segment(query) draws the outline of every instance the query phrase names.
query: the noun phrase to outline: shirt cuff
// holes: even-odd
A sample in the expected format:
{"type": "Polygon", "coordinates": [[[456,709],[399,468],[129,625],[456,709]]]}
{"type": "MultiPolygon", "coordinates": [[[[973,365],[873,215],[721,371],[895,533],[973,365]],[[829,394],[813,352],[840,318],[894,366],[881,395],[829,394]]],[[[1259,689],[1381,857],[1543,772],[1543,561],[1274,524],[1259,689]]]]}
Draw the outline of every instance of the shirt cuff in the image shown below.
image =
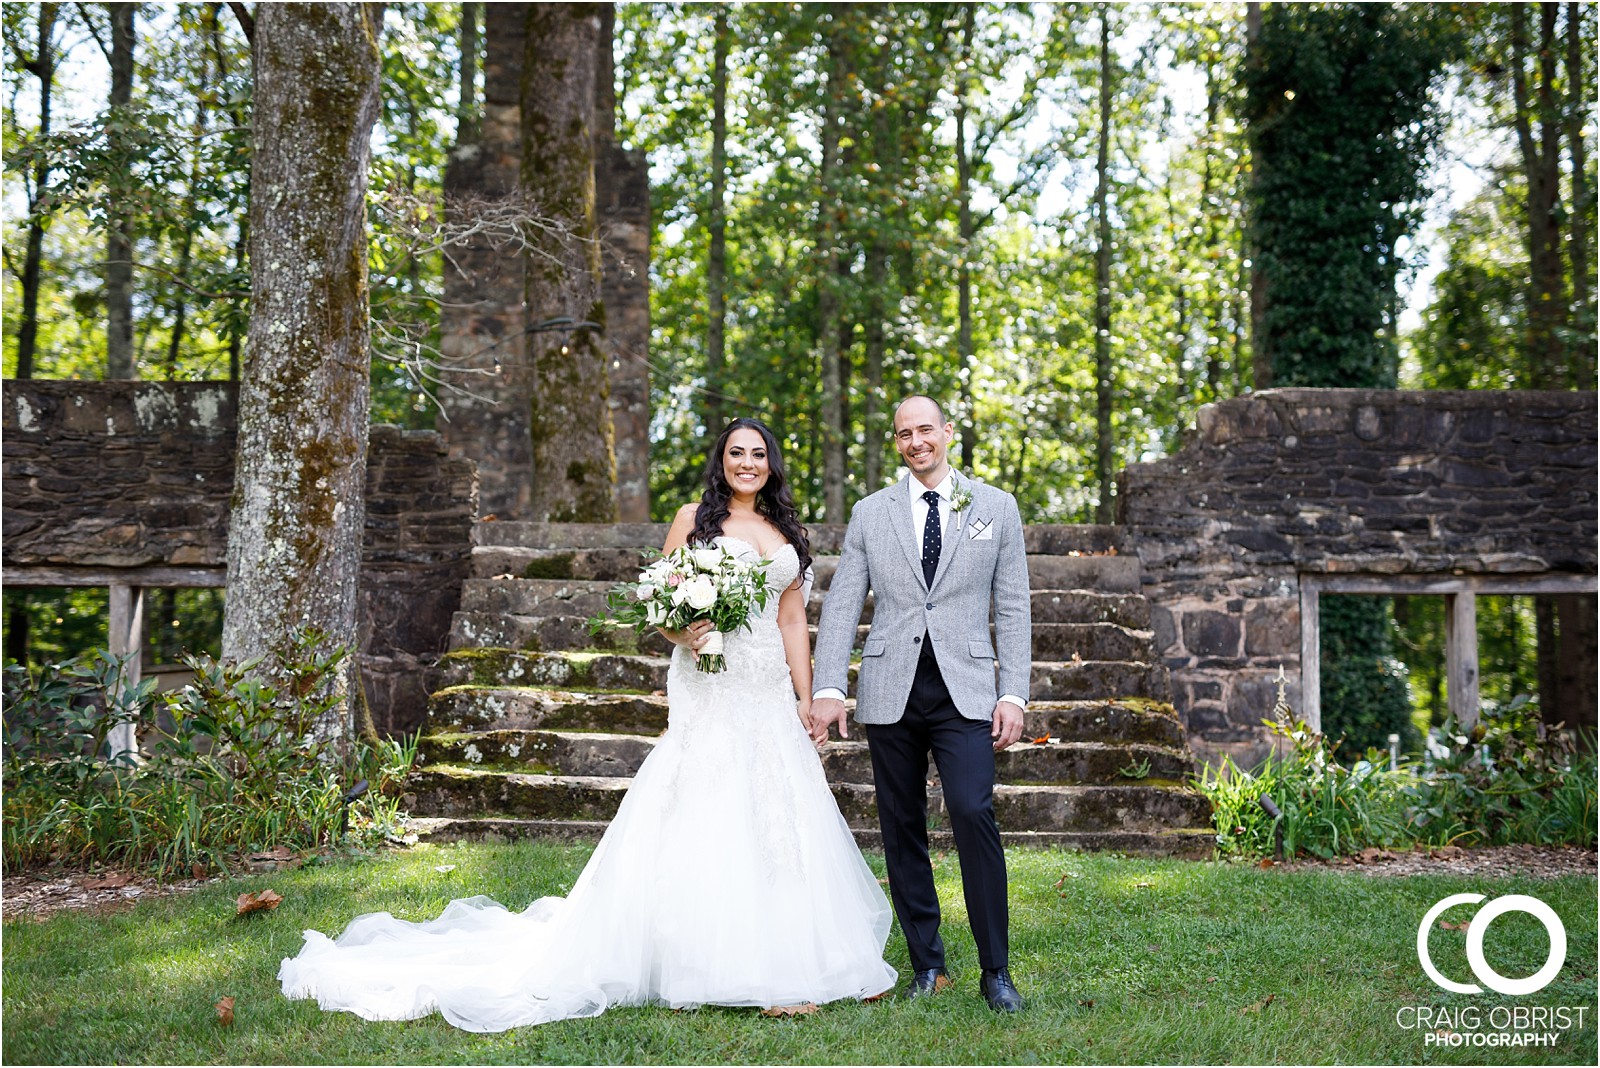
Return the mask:
{"type": "Polygon", "coordinates": [[[999,701],[1007,702],[1013,704],[1020,710],[1025,711],[1027,704],[1026,700],[1017,696],[1010,694],[1004,694],[999,697],[999,701]]]}
{"type": "Polygon", "coordinates": [[[845,693],[835,688],[824,688],[814,692],[812,696],[813,701],[824,699],[833,699],[844,701],[846,697],[845,693]]]}

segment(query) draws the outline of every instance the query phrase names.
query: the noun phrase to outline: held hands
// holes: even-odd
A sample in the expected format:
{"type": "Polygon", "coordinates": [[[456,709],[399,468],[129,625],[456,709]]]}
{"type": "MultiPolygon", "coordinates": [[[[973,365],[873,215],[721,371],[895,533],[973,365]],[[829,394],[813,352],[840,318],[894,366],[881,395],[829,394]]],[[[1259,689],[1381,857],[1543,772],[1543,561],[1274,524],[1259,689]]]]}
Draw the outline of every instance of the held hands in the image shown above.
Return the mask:
{"type": "Polygon", "coordinates": [[[682,630],[669,630],[662,628],[657,628],[664,637],[674,644],[696,653],[700,650],[713,626],[711,620],[698,620],[682,630]]]}
{"type": "Polygon", "coordinates": [[[993,714],[991,733],[994,751],[998,752],[1009,747],[1020,739],[1023,729],[1023,711],[1015,704],[1005,700],[997,701],[993,714]]]}
{"type": "Polygon", "coordinates": [[[810,733],[813,740],[819,747],[828,741],[830,727],[836,724],[841,738],[848,739],[848,732],[845,703],[837,698],[824,697],[810,702],[810,733]]]}

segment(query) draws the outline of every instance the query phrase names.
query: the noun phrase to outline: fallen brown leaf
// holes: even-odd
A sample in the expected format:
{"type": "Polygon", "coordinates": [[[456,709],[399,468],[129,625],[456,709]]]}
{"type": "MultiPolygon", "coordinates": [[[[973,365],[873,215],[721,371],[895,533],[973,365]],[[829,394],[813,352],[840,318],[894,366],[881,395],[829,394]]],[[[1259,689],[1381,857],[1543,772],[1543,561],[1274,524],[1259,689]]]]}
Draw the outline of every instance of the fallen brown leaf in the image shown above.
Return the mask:
{"type": "Polygon", "coordinates": [[[1244,1008],[1242,1011],[1246,1013],[1259,1013],[1275,1000],[1275,994],[1268,994],[1266,997],[1251,1005],[1244,1008]]]}
{"type": "Polygon", "coordinates": [[[1135,882],[1135,888],[1153,888],[1153,883],[1146,881],[1135,882]]]}
{"type": "Polygon", "coordinates": [[[864,1003],[873,1003],[882,1000],[889,995],[889,991],[888,991],[860,999],[864,1003]]]}
{"type": "Polygon", "coordinates": [[[111,872],[96,878],[85,879],[81,884],[83,889],[88,890],[113,889],[127,886],[132,880],[132,876],[125,872],[111,872]]]}
{"type": "Polygon", "coordinates": [[[1078,1002],[1079,1005],[1087,1008],[1092,1008],[1095,1003],[1093,999],[1080,999],[1078,1002]]]}
{"type": "Polygon", "coordinates": [[[1430,856],[1435,859],[1444,860],[1451,860],[1458,859],[1466,854],[1466,850],[1458,846],[1451,845],[1447,845],[1430,851],[1430,856]]]}
{"type": "Polygon", "coordinates": [[[820,1011],[816,1004],[808,1002],[800,1005],[776,1006],[762,1010],[762,1016],[776,1018],[784,1018],[815,1014],[820,1011]]]}
{"type": "Polygon", "coordinates": [[[215,1004],[215,1010],[218,1017],[219,1025],[225,1027],[231,1027],[234,1022],[234,1015],[235,997],[226,996],[219,999],[215,1004]]]}
{"type": "Polygon", "coordinates": [[[269,911],[275,909],[283,899],[280,895],[268,888],[257,892],[249,892],[239,895],[236,900],[238,916],[258,911],[269,911]]]}
{"type": "Polygon", "coordinates": [[[1219,976],[1213,975],[1206,978],[1205,981],[1207,983],[1214,983],[1219,981],[1219,976]]]}
{"type": "Polygon", "coordinates": [[[1441,929],[1445,930],[1464,931],[1468,929],[1470,924],[1470,920],[1455,923],[1445,920],[1440,920],[1439,925],[1441,929]]]}
{"type": "Polygon", "coordinates": [[[1268,857],[1263,857],[1259,863],[1259,867],[1262,869],[1268,869],[1276,865],[1277,862],[1272,858],[1268,857]]]}
{"type": "Polygon", "coordinates": [[[1037,745],[1047,745],[1052,741],[1051,737],[1047,734],[1042,736],[1036,737],[1030,739],[1030,744],[1037,745]]]}
{"type": "Polygon", "coordinates": [[[494,522],[498,520],[497,514],[492,513],[483,516],[480,518],[480,522],[494,522]]]}
{"type": "Polygon", "coordinates": [[[197,861],[191,863],[191,874],[197,880],[206,878],[207,870],[204,865],[197,861]]]}

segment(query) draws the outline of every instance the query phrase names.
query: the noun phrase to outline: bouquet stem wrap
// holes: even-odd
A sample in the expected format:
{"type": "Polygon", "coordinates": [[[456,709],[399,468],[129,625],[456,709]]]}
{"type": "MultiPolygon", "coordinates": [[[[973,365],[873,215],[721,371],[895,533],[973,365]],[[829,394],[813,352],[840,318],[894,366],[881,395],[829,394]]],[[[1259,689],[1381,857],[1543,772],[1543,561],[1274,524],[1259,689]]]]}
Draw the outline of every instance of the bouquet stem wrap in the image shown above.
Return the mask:
{"type": "Polygon", "coordinates": [[[725,635],[723,631],[714,629],[708,632],[698,652],[696,663],[697,669],[702,672],[718,673],[726,670],[726,660],[724,655],[725,635]]]}

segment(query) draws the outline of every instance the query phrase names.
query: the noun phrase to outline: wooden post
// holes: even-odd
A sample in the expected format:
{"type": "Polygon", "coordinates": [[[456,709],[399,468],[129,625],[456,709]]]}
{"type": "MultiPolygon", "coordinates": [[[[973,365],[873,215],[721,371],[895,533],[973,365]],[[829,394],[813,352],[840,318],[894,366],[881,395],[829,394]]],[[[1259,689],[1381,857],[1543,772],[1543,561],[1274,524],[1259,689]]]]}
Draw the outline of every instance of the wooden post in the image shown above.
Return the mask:
{"type": "Polygon", "coordinates": [[[1477,723],[1479,715],[1479,673],[1475,594],[1469,591],[1446,595],[1445,631],[1447,664],[1447,702],[1449,711],[1464,731],[1469,731],[1477,723]]]}
{"type": "MultiPolygon", "coordinates": [[[[140,680],[142,672],[142,654],[144,642],[144,588],[114,583],[110,588],[109,651],[116,657],[133,654],[128,666],[124,682],[136,685],[140,680]]],[[[126,723],[114,727],[108,737],[110,758],[114,761],[126,754],[131,753],[137,756],[137,738],[134,724],[126,723]]]]}
{"type": "Polygon", "coordinates": [[[1300,578],[1300,674],[1301,700],[1300,719],[1315,732],[1321,733],[1320,686],[1320,655],[1319,588],[1315,580],[1303,574],[1300,578]]]}

